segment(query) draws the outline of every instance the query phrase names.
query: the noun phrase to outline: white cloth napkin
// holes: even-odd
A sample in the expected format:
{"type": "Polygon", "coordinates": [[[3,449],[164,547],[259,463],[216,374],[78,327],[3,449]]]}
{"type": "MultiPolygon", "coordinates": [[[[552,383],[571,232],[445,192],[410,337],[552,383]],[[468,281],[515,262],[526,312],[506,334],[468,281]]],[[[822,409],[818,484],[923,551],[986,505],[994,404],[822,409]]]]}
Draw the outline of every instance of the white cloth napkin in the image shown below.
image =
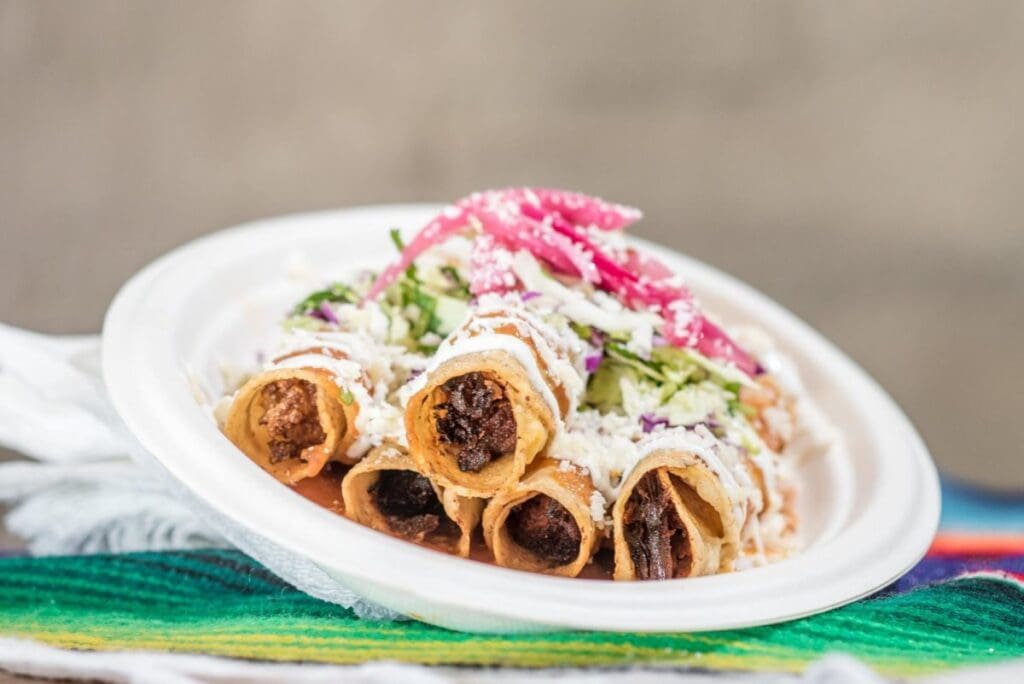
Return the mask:
{"type": "Polygon", "coordinates": [[[366,618],[399,618],[396,614],[366,601],[336,581],[317,566],[245,530],[208,507],[179,485],[131,436],[108,401],[100,374],[99,336],[45,336],[0,324],[0,446],[20,452],[35,461],[0,463],[0,501],[12,507],[5,520],[10,531],[26,540],[33,554],[64,554],[234,546],[256,559],[288,583],[313,596],[347,607],[366,618]]]}

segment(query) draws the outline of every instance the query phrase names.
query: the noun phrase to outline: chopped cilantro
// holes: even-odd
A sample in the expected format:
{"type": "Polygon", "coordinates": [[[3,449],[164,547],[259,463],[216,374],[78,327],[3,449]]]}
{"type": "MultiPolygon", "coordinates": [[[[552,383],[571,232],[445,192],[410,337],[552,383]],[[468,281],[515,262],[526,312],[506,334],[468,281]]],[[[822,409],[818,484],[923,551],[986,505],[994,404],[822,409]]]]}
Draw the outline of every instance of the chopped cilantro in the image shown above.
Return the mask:
{"type": "Polygon", "coordinates": [[[434,312],[437,305],[437,298],[427,293],[420,288],[417,283],[408,283],[403,294],[404,306],[414,305],[418,310],[418,314],[415,320],[411,321],[411,327],[410,334],[413,339],[417,340],[436,326],[434,312]]]}
{"type": "Polygon", "coordinates": [[[444,265],[440,267],[440,271],[447,279],[451,281],[452,285],[448,293],[451,296],[469,300],[471,296],[468,282],[464,280],[455,267],[451,265],[444,265]]]}
{"type": "MultiPolygon", "coordinates": [[[[392,228],[390,231],[390,237],[400,254],[404,252],[405,248],[405,244],[400,233],[400,229],[396,228],[392,228]]],[[[418,282],[417,270],[414,263],[410,263],[410,265],[406,268],[405,275],[408,279],[418,282]]]]}
{"type": "Polygon", "coordinates": [[[351,287],[341,283],[334,283],[325,289],[317,291],[309,295],[294,307],[293,314],[299,316],[307,314],[318,309],[323,302],[356,304],[360,299],[351,287]]]}
{"type": "Polygon", "coordinates": [[[354,401],[354,397],[352,393],[347,389],[343,389],[340,393],[340,399],[343,404],[347,405],[351,405],[354,401]]]}
{"type": "Polygon", "coordinates": [[[663,383],[667,381],[666,377],[658,364],[643,359],[620,344],[615,342],[608,342],[605,346],[606,355],[615,361],[624,365],[630,366],[644,375],[659,383],[663,383]]]}
{"type": "Polygon", "coordinates": [[[400,229],[396,228],[392,228],[390,231],[390,236],[392,241],[400,253],[404,251],[405,245],[400,233],[400,229]]]}
{"type": "Polygon", "coordinates": [[[581,324],[574,321],[570,321],[569,326],[577,336],[584,340],[588,341],[592,338],[593,332],[593,327],[581,324]]]}

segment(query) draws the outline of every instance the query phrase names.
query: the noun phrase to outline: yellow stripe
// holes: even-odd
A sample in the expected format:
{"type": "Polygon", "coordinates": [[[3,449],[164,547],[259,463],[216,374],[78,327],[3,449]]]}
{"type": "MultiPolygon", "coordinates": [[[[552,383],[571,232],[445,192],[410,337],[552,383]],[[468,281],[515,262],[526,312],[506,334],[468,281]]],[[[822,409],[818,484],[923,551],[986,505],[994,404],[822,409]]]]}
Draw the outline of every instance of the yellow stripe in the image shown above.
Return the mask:
{"type": "MultiPolygon", "coordinates": [[[[150,637],[134,637],[117,640],[71,631],[52,631],[23,635],[58,647],[106,651],[131,650],[157,650],[252,658],[261,660],[284,661],[309,660],[309,647],[276,645],[271,647],[249,641],[211,641],[207,636],[192,634],[184,638],[150,637]]],[[[453,652],[451,642],[430,642],[430,646],[442,645],[448,648],[418,655],[419,647],[407,648],[402,644],[392,643],[385,645],[369,640],[360,640],[374,648],[346,650],[344,643],[318,652],[318,661],[342,664],[352,664],[381,659],[428,664],[491,662],[494,655],[471,651],[467,653],[453,652]]],[[[666,658],[663,648],[638,649],[643,655],[660,656],[659,663],[666,665],[689,665],[713,670],[798,672],[819,656],[789,658],[782,656],[751,657],[714,653],[696,653],[666,658]]],[[[943,670],[943,663],[867,658],[869,663],[884,674],[892,676],[918,676],[943,670]]],[[[557,654],[540,651],[535,653],[518,653],[516,664],[525,667],[545,667],[567,663],[557,654]]],[[[572,661],[574,665],[622,663],[622,658],[596,658],[592,656],[585,662],[572,661]]],[[[673,651],[672,656],[681,655],[673,651]]]]}

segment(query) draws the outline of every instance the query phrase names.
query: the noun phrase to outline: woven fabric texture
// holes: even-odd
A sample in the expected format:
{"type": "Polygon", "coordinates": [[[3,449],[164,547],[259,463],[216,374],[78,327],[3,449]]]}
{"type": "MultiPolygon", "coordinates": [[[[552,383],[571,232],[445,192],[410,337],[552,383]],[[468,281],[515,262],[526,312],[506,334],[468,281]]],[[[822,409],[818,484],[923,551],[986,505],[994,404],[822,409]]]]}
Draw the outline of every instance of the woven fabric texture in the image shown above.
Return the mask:
{"type": "Polygon", "coordinates": [[[344,608],[311,598],[292,588],[238,551],[194,551],[65,557],[0,559],[0,573],[5,589],[0,598],[0,634],[28,638],[66,648],[102,650],[131,649],[198,653],[280,661],[358,663],[379,659],[428,664],[462,664],[531,667],[656,664],[720,670],[799,670],[828,652],[846,652],[891,675],[912,675],[940,671],[957,666],[986,664],[1024,655],[1024,538],[974,536],[969,555],[956,552],[958,537],[938,539],[933,551],[912,573],[874,597],[824,614],[774,626],[699,634],[650,634],[578,632],[499,636],[458,633],[415,622],[363,621],[344,608]]]}

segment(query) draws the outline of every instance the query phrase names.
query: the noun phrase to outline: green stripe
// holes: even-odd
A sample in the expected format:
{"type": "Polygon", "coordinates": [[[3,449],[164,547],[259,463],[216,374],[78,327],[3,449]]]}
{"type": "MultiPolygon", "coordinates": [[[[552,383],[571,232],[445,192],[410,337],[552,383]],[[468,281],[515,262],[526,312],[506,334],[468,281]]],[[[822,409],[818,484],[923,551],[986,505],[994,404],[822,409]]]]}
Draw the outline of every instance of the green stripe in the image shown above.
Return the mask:
{"type": "Polygon", "coordinates": [[[1024,593],[1018,583],[995,578],[968,578],[862,602],[829,613],[775,626],[700,634],[657,634],[564,632],[518,635],[482,635],[454,632],[415,622],[379,622],[359,620],[351,611],[309,597],[293,589],[241,554],[230,550],[31,559],[0,559],[0,575],[5,589],[0,597],[0,634],[32,638],[66,647],[101,649],[151,649],[268,659],[352,663],[384,658],[410,662],[538,667],[561,665],[618,665],[643,662],[720,669],[796,669],[828,652],[846,651],[894,674],[912,674],[1024,656],[1024,593]]]}

